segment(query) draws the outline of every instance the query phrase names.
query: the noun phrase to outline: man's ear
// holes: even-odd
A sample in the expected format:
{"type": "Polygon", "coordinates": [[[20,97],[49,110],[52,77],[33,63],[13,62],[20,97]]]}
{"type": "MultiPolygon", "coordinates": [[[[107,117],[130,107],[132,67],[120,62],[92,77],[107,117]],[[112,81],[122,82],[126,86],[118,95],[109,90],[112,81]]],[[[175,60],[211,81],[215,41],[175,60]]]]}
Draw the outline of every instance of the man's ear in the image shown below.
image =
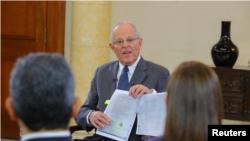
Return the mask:
{"type": "Polygon", "coordinates": [[[114,53],[114,45],[111,43],[109,43],[110,48],[113,50],[114,53]]]}
{"type": "Polygon", "coordinates": [[[166,105],[168,105],[168,93],[165,98],[166,105]]]}
{"type": "Polygon", "coordinates": [[[77,116],[79,107],[80,107],[80,101],[79,97],[75,97],[74,102],[72,108],[72,113],[71,117],[75,118],[77,116]]]}
{"type": "Polygon", "coordinates": [[[142,46],[143,40],[141,37],[139,39],[140,51],[142,46]]]}
{"type": "Polygon", "coordinates": [[[141,46],[143,42],[143,40],[140,36],[139,43],[141,46]]]}
{"type": "Polygon", "coordinates": [[[5,102],[5,106],[8,112],[11,119],[15,121],[15,120],[19,119],[18,118],[14,110],[11,99],[12,98],[8,97],[5,102]]]}

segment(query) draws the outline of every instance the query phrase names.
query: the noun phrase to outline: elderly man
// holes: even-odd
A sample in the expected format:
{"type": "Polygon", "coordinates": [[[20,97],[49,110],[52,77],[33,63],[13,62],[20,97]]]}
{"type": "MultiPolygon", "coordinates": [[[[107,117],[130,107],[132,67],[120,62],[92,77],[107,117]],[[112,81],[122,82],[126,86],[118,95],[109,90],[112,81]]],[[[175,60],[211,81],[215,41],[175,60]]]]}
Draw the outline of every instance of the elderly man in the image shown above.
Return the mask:
{"type": "Polygon", "coordinates": [[[75,88],[74,78],[70,68],[66,61],[61,55],[57,54],[35,53],[37,54],[30,54],[23,58],[18,59],[12,72],[10,82],[10,89],[11,95],[6,101],[6,107],[12,119],[17,121],[22,131],[22,141],[71,141],[71,137],[68,128],[70,117],[76,117],[79,104],[80,104],[79,99],[74,97],[74,86],[75,88]]]}
{"type": "MultiPolygon", "coordinates": [[[[129,91],[129,94],[135,98],[143,95],[144,94],[148,94],[165,91],[166,81],[169,75],[169,71],[165,68],[161,66],[145,60],[140,56],[140,52],[142,45],[142,39],[134,24],[127,22],[121,22],[116,25],[112,31],[111,36],[111,40],[110,47],[116,55],[118,59],[118,61],[111,62],[103,65],[97,68],[95,75],[91,83],[91,88],[85,103],[82,106],[79,111],[76,120],[77,124],[81,126],[84,130],[89,131],[93,129],[94,127],[98,129],[101,128],[105,128],[105,124],[108,125],[110,121],[109,117],[104,114],[103,113],[107,105],[105,105],[105,101],[110,99],[112,95],[116,88],[129,91]]],[[[129,138],[130,141],[140,141],[142,136],[140,135],[136,135],[136,122],[135,122],[129,138]]],[[[102,138],[106,141],[111,140],[94,134],[93,140],[102,140],[102,138]]]]}

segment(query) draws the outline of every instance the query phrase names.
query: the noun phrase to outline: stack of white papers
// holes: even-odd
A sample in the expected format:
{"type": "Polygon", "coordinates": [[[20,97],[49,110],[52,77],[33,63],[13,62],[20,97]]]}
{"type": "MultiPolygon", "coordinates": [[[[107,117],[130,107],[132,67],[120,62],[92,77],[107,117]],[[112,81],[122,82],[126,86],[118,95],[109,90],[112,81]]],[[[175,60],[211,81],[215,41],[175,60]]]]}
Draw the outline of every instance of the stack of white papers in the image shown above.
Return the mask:
{"type": "Polygon", "coordinates": [[[134,98],[130,96],[128,91],[116,90],[112,96],[110,101],[105,111],[104,112],[111,120],[109,125],[105,125],[105,128],[101,128],[97,130],[96,134],[98,134],[116,140],[123,141],[127,141],[133,126],[134,121],[137,114],[137,129],[136,134],[141,135],[160,136],[164,133],[166,114],[166,105],[165,101],[166,93],[146,94],[139,98],[134,98]]]}

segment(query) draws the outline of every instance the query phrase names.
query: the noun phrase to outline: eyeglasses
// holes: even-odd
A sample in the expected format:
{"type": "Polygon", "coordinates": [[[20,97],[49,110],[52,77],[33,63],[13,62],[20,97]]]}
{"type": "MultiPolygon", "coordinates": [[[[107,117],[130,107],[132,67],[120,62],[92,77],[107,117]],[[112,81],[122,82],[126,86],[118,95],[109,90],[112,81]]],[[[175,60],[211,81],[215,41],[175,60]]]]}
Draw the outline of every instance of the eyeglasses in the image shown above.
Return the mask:
{"type": "MultiPolygon", "coordinates": [[[[111,42],[114,44],[119,46],[124,44],[124,40],[123,39],[119,39],[121,40],[118,40],[114,42],[111,42]]],[[[133,43],[134,41],[140,38],[141,37],[136,37],[138,38],[130,38],[126,39],[126,42],[129,44],[133,43]]]]}

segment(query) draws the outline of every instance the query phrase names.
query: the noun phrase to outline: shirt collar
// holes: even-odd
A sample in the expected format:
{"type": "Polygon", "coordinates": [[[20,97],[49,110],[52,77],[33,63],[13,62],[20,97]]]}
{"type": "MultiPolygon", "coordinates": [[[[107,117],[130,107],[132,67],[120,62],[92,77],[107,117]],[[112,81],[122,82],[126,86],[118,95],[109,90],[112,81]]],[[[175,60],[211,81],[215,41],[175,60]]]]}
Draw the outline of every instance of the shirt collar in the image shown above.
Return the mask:
{"type": "MultiPolygon", "coordinates": [[[[138,63],[141,57],[140,54],[139,56],[135,62],[136,63],[131,64],[133,65],[128,66],[129,72],[131,74],[133,74],[138,63]]],[[[124,67],[124,64],[123,66],[119,60],[119,71],[120,69],[121,73],[124,67]]]]}
{"type": "Polygon", "coordinates": [[[22,137],[21,136],[21,141],[31,140],[32,139],[39,138],[43,138],[58,137],[70,137],[70,132],[65,130],[66,131],[61,131],[45,132],[36,132],[27,134],[22,137]]]}

